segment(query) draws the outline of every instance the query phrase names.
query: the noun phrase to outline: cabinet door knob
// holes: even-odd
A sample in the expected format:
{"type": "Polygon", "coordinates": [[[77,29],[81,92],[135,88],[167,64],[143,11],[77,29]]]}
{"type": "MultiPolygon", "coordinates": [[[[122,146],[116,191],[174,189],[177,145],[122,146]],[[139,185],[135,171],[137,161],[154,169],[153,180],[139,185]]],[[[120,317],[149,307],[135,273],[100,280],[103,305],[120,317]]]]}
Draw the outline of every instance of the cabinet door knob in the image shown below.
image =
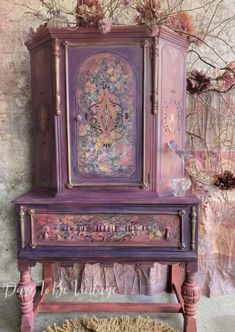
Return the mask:
{"type": "Polygon", "coordinates": [[[76,115],[75,117],[75,121],[79,122],[79,121],[83,120],[82,119],[81,115],[76,115]]]}

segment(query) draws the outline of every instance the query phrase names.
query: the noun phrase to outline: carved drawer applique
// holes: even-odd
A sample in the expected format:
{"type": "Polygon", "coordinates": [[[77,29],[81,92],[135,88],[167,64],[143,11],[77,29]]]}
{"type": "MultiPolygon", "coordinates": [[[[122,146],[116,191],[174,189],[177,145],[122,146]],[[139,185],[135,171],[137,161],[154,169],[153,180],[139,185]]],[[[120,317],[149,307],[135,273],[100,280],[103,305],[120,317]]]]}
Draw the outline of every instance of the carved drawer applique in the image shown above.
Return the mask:
{"type": "Polygon", "coordinates": [[[94,245],[98,246],[107,245],[113,246],[118,245],[135,246],[133,245],[154,246],[164,246],[184,248],[182,229],[182,215],[178,212],[170,214],[81,214],[55,213],[35,212],[35,210],[29,210],[31,223],[31,240],[33,247],[43,245],[87,245],[94,245]]]}

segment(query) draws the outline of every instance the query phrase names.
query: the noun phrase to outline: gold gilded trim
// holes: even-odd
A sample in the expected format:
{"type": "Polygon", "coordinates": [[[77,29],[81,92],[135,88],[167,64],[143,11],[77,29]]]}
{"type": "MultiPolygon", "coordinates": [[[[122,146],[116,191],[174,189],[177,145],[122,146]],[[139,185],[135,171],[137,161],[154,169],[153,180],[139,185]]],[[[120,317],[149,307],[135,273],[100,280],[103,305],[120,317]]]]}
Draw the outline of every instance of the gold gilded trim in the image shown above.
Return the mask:
{"type": "Polygon", "coordinates": [[[67,190],[68,189],[72,189],[73,187],[72,183],[70,182],[69,181],[66,185],[67,190]]]}
{"type": "Polygon", "coordinates": [[[21,248],[24,249],[25,247],[25,215],[24,206],[20,206],[19,216],[20,224],[20,240],[21,248]]]}
{"type": "Polygon", "coordinates": [[[32,242],[29,243],[31,244],[29,244],[32,249],[35,249],[37,246],[37,244],[32,242]]]}
{"type": "MultiPolygon", "coordinates": [[[[141,214],[146,215],[170,215],[179,216],[179,211],[141,211],[143,212],[135,211],[130,211],[126,212],[121,212],[123,215],[137,215],[141,214]]],[[[109,214],[118,215],[121,213],[120,212],[119,212],[103,211],[102,213],[92,212],[84,212],[78,213],[70,212],[66,212],[66,214],[70,214],[72,215],[76,214],[80,215],[80,214],[84,215],[87,214],[85,215],[109,214]]],[[[34,209],[34,215],[37,214],[37,215],[44,214],[65,214],[65,212],[61,211],[55,211],[41,210],[35,211],[34,209]]]]}
{"type": "Polygon", "coordinates": [[[141,45],[141,42],[138,40],[131,40],[126,42],[114,41],[109,41],[105,40],[107,41],[96,41],[95,44],[88,42],[83,41],[79,42],[75,42],[67,41],[64,42],[64,46],[68,48],[71,47],[87,47],[104,46],[121,46],[119,47],[126,46],[137,45],[141,45]]]}
{"type": "Polygon", "coordinates": [[[146,40],[143,43],[143,97],[143,142],[142,153],[143,157],[142,164],[143,162],[142,169],[142,183],[140,184],[140,188],[144,190],[147,186],[146,179],[146,169],[145,165],[146,161],[146,75],[147,55],[147,50],[149,47],[149,42],[150,41],[146,40]]]}
{"type": "Polygon", "coordinates": [[[28,209],[28,215],[29,213],[30,217],[33,217],[34,216],[36,212],[35,213],[35,209],[28,209]]]}
{"type": "Polygon", "coordinates": [[[55,113],[56,115],[60,115],[61,111],[60,112],[61,107],[61,103],[60,86],[60,48],[59,41],[56,39],[54,39],[53,42],[53,52],[54,66],[55,84],[54,90],[55,108],[55,113]]]}
{"type": "Polygon", "coordinates": [[[73,186],[71,178],[71,153],[70,142],[71,144],[70,135],[70,121],[69,116],[70,112],[69,101],[69,87],[68,68],[68,48],[69,46],[67,40],[64,44],[65,50],[65,65],[66,85],[66,103],[67,127],[67,152],[68,158],[67,162],[68,180],[66,187],[68,189],[72,189],[73,186]]]}
{"type": "Polygon", "coordinates": [[[30,242],[29,244],[32,249],[36,248],[37,244],[33,241],[33,220],[36,213],[35,209],[28,209],[28,213],[30,217],[30,225],[31,231],[30,238],[30,242]]]}
{"type": "Polygon", "coordinates": [[[159,55],[158,38],[156,37],[155,36],[153,40],[152,53],[153,58],[152,63],[152,105],[152,112],[155,116],[157,114],[158,110],[158,59],[159,55]]]}
{"type": "Polygon", "coordinates": [[[144,189],[148,186],[147,185],[145,182],[141,182],[143,183],[140,183],[139,187],[141,188],[139,189],[144,189]]]}
{"type": "Polygon", "coordinates": [[[180,219],[180,241],[179,248],[181,249],[185,249],[186,245],[185,246],[184,231],[184,216],[186,215],[186,211],[184,210],[179,210],[178,213],[178,215],[180,219]]]}
{"type": "Polygon", "coordinates": [[[196,246],[196,220],[197,216],[196,207],[192,207],[191,210],[191,250],[195,250],[196,246]]]}

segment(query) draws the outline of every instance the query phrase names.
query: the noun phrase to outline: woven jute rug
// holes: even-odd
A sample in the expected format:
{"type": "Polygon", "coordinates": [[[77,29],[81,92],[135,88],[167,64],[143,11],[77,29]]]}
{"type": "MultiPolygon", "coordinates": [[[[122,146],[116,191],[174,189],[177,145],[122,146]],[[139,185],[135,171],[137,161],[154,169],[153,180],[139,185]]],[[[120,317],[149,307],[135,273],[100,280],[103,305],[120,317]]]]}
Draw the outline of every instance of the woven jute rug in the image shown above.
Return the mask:
{"type": "Polygon", "coordinates": [[[121,317],[107,318],[85,317],[81,318],[77,320],[67,320],[60,325],[56,325],[50,326],[42,332],[181,332],[170,327],[165,323],[148,318],[142,317],[133,317],[123,316],[121,317]]]}

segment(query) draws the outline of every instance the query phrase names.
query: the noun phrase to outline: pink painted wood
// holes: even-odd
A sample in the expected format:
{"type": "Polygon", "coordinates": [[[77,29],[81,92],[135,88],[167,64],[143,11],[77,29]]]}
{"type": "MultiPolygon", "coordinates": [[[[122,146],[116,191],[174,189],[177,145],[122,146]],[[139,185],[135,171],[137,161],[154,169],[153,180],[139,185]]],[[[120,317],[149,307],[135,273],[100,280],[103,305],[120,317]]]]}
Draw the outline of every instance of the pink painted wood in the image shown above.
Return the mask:
{"type": "Polygon", "coordinates": [[[186,271],[185,281],[184,282],[182,286],[182,296],[184,300],[184,332],[197,332],[196,319],[196,305],[200,298],[200,290],[197,283],[196,278],[196,273],[194,272],[190,272],[186,271]]]}
{"type": "Polygon", "coordinates": [[[171,193],[170,182],[173,178],[183,176],[184,172],[182,160],[169,150],[168,144],[172,139],[184,150],[185,128],[185,105],[186,83],[186,60],[187,50],[184,43],[178,43],[167,36],[163,35],[159,40],[159,65],[158,88],[158,110],[156,122],[155,141],[156,139],[156,148],[155,185],[154,191],[160,194],[167,194],[171,193]]]}
{"type": "Polygon", "coordinates": [[[82,302],[78,303],[70,302],[65,302],[61,303],[57,302],[45,302],[40,304],[39,312],[71,312],[75,311],[80,312],[121,312],[125,313],[130,312],[146,313],[150,312],[161,313],[163,312],[168,313],[182,313],[182,308],[180,304],[168,303],[158,303],[154,304],[150,303],[108,303],[82,302]]]}
{"type": "Polygon", "coordinates": [[[19,265],[20,275],[20,280],[18,286],[17,292],[18,298],[20,302],[21,315],[21,322],[20,331],[23,332],[33,332],[34,330],[34,318],[33,305],[33,301],[36,291],[36,285],[34,281],[32,280],[31,275],[30,269],[28,265],[24,263],[20,263],[19,265]]]}

